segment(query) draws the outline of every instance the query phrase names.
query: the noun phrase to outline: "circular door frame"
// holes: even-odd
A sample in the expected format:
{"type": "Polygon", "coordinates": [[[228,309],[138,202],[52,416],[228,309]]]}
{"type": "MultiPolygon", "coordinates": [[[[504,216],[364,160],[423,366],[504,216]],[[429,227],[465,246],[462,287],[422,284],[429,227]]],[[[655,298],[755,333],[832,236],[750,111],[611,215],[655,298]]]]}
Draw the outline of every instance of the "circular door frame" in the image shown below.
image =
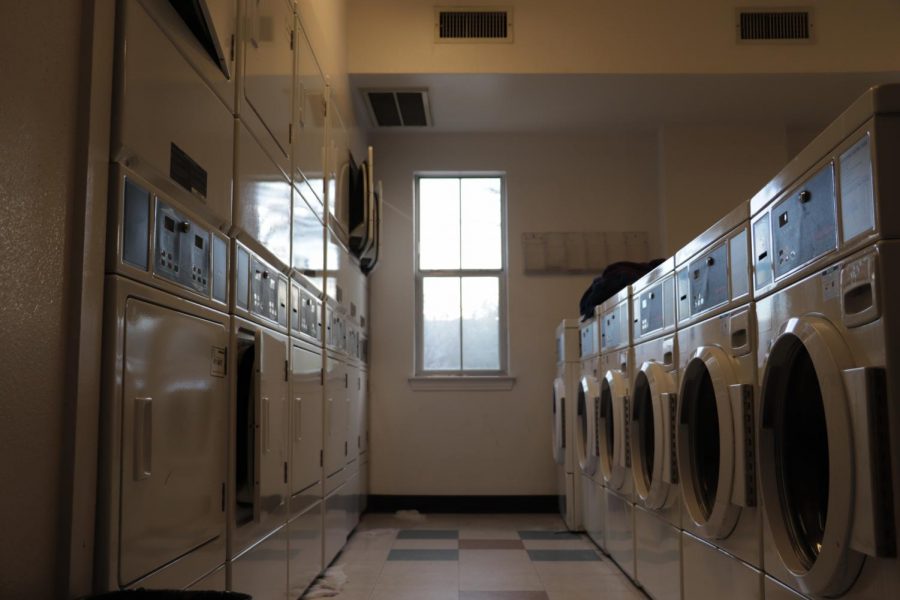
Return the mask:
{"type": "Polygon", "coordinates": [[[629,387],[626,376],[620,370],[608,370],[605,374],[597,396],[599,418],[595,424],[599,445],[599,459],[601,475],[605,483],[614,490],[618,491],[623,489],[630,474],[628,460],[628,451],[626,439],[627,407],[629,387]],[[609,444],[606,434],[607,428],[605,424],[606,418],[602,410],[602,386],[609,387],[612,408],[613,428],[614,434],[612,456],[607,451],[609,444]]]}
{"type": "Polygon", "coordinates": [[[863,565],[865,556],[849,547],[853,518],[852,514],[855,479],[850,413],[842,375],[844,370],[853,366],[852,355],[838,330],[827,320],[818,316],[793,317],[782,325],[767,354],[761,395],[759,442],[762,502],[765,508],[770,532],[783,565],[795,579],[797,585],[804,593],[826,596],[840,596],[852,586],[863,565]],[[782,352],[789,352],[799,343],[808,352],[820,385],[829,449],[829,465],[828,504],[821,548],[812,565],[807,565],[797,555],[781,493],[776,457],[777,434],[774,429],[776,404],[766,391],[773,385],[771,363],[782,352]]]}
{"type": "Polygon", "coordinates": [[[682,498],[689,517],[703,536],[709,539],[725,539],[735,530],[742,508],[732,502],[735,475],[736,441],[732,408],[729,391],[729,386],[738,383],[732,358],[718,346],[701,346],[694,351],[683,372],[679,395],[677,427],[677,447],[679,467],[682,478],[682,498]],[[690,424],[684,409],[688,400],[686,372],[695,364],[706,370],[713,385],[717,414],[719,438],[719,470],[714,502],[708,515],[704,511],[694,484],[696,480],[692,457],[690,424]]]}
{"type": "Polygon", "coordinates": [[[566,457],[566,449],[564,443],[564,423],[565,413],[564,409],[565,401],[565,383],[562,377],[556,377],[553,383],[553,402],[552,453],[555,463],[561,466],[565,465],[566,457]]]}
{"type": "Polygon", "coordinates": [[[632,387],[630,413],[628,417],[628,427],[632,452],[631,470],[637,495],[646,507],[654,510],[664,508],[668,502],[672,487],[673,473],[666,474],[666,464],[671,466],[674,458],[671,454],[673,444],[672,415],[663,395],[673,396],[676,392],[676,386],[670,374],[661,363],[649,361],[642,364],[636,376],[632,387]],[[637,420],[636,397],[639,383],[645,379],[649,390],[654,431],[653,467],[649,482],[644,467],[643,447],[641,441],[640,424],[637,420]]]}
{"type": "Polygon", "coordinates": [[[580,418],[576,409],[576,445],[578,462],[582,473],[591,477],[597,472],[598,458],[594,450],[596,446],[595,439],[596,434],[593,424],[594,405],[599,401],[599,385],[596,378],[592,376],[583,376],[580,381],[579,392],[579,400],[583,394],[585,401],[584,428],[577,421],[580,418]]]}

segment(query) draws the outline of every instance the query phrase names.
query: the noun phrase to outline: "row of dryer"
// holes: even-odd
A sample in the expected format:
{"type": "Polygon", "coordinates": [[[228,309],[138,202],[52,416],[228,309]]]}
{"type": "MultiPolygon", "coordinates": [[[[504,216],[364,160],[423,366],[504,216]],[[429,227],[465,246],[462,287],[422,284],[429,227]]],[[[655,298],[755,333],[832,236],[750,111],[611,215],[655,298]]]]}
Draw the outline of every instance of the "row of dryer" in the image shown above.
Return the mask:
{"type": "MultiPolygon", "coordinates": [[[[243,591],[258,599],[298,597],[335,557],[360,518],[367,492],[367,285],[360,259],[348,250],[354,239],[364,262],[373,240],[365,231],[351,231],[344,218],[355,172],[344,128],[293,3],[286,0],[194,1],[124,0],[116,4],[116,38],[107,247],[95,577],[96,591],[126,588],[205,589],[243,591]]],[[[363,204],[374,205],[370,150],[364,178],[363,204]]]]}
{"type": "Polygon", "coordinates": [[[584,530],[648,596],[660,600],[722,598],[781,600],[804,598],[870,599],[900,597],[900,562],[897,557],[897,520],[900,515],[900,310],[900,240],[900,85],[872,88],[827,128],[764,188],[639,281],[598,307],[594,318],[584,322],[564,321],[557,332],[559,373],[553,411],[567,415],[554,438],[561,471],[570,465],[566,524],[584,530]]]}

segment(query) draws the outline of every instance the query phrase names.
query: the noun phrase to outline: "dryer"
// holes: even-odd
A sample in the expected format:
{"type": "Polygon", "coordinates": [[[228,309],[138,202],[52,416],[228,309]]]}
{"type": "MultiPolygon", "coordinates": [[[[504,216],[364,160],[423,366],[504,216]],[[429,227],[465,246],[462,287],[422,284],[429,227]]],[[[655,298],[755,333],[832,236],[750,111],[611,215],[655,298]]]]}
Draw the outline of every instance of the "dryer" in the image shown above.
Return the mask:
{"type": "Polygon", "coordinates": [[[761,387],[758,446],[764,526],[766,589],[777,589],[774,579],[809,597],[840,597],[855,600],[900,597],[900,562],[897,557],[897,520],[900,510],[900,365],[895,308],[900,301],[897,274],[900,269],[900,216],[897,212],[900,182],[900,85],[871,89],[827,128],[751,201],[755,290],[759,328],[758,370],[761,387]]]}
{"type": "Polygon", "coordinates": [[[681,503],[673,426],[677,392],[678,347],[675,332],[676,323],[674,259],[670,258],[633,284],[631,297],[632,331],[634,347],[634,368],[630,389],[630,406],[627,412],[625,433],[630,442],[630,461],[634,490],[634,528],[636,581],[654,599],[676,599],[681,597],[681,503]]]}
{"type": "Polygon", "coordinates": [[[683,500],[683,561],[684,597],[689,598],[719,598],[727,595],[759,600],[762,593],[761,518],[758,510],[754,423],[757,403],[755,314],[750,292],[749,232],[749,202],[743,202],[676,254],[680,388],[675,419],[680,486],[683,500]]]}
{"type": "Polygon", "coordinates": [[[97,590],[127,588],[185,588],[220,569],[225,560],[226,521],[224,504],[225,494],[229,380],[226,376],[226,358],[229,348],[227,304],[228,268],[227,238],[190,208],[196,200],[189,194],[170,196],[125,165],[113,165],[112,174],[104,317],[104,350],[98,493],[95,586],[97,590]]]}
{"type": "Polygon", "coordinates": [[[579,341],[581,361],[581,375],[577,389],[577,396],[575,406],[575,423],[573,434],[576,460],[578,465],[577,474],[581,481],[582,512],[585,531],[595,544],[602,548],[606,548],[606,531],[604,518],[602,489],[595,485],[599,472],[596,431],[596,415],[599,398],[599,325],[595,317],[582,321],[579,325],[579,341]]]}
{"type": "Polygon", "coordinates": [[[556,329],[556,356],[557,368],[556,377],[553,382],[552,413],[552,452],[557,471],[559,510],[567,528],[571,531],[580,531],[584,529],[583,516],[582,478],[575,446],[576,415],[581,376],[581,359],[579,349],[579,325],[576,319],[564,319],[556,329]]]}

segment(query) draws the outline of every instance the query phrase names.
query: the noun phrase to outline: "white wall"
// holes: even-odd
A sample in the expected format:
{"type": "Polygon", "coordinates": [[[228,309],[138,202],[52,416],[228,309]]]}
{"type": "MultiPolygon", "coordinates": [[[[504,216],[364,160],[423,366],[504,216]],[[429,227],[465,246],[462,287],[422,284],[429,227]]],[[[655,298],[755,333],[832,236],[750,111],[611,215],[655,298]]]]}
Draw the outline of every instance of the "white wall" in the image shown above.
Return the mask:
{"type": "Polygon", "coordinates": [[[662,247],[667,254],[672,254],[741,202],[749,199],[767,183],[788,161],[788,138],[785,127],[777,125],[740,126],[674,125],[661,128],[659,135],[659,153],[660,215],[662,247]]]}
{"type": "Polygon", "coordinates": [[[54,2],[51,10],[41,3],[5,2],[0,10],[0,50],[4,88],[0,121],[0,252],[0,327],[3,333],[0,366],[0,481],[4,482],[0,499],[0,598],[58,598],[64,578],[60,549],[67,544],[63,514],[71,498],[63,483],[65,431],[69,394],[65,384],[71,362],[67,352],[69,325],[67,314],[71,297],[70,249],[79,217],[75,214],[79,159],[79,81],[84,75],[80,59],[84,2],[54,2]]]}
{"type": "Polygon", "coordinates": [[[550,448],[550,385],[555,373],[554,331],[561,318],[578,316],[578,301],[591,276],[536,277],[524,275],[520,235],[527,231],[648,230],[655,240],[658,233],[656,163],[657,142],[654,134],[631,136],[577,136],[457,134],[383,134],[375,137],[377,177],[384,181],[385,210],[383,254],[379,265],[370,277],[371,347],[371,490],[372,494],[501,495],[555,494],[556,483],[550,448]],[[508,283],[510,368],[517,381],[513,391],[465,392],[411,391],[408,380],[414,369],[414,282],[413,175],[418,171],[498,170],[507,173],[509,279],[508,283]]]}
{"type": "Polygon", "coordinates": [[[735,8],[751,6],[793,6],[797,4],[775,0],[695,0],[676,2],[669,0],[509,0],[487,4],[514,7],[514,43],[434,44],[434,6],[472,5],[471,0],[444,0],[436,3],[417,0],[350,0],[350,65],[352,73],[671,73],[796,73],[892,71],[900,67],[896,36],[900,5],[894,0],[868,0],[861,2],[826,0],[798,3],[814,7],[814,44],[740,44],[736,42],[735,8]]]}

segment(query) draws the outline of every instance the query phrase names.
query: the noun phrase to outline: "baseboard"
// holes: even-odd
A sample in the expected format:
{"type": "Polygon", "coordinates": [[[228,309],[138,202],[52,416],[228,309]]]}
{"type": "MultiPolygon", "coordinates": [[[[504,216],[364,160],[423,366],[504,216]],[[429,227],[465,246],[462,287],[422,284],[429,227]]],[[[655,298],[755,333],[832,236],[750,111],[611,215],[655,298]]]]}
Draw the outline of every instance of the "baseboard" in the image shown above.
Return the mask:
{"type": "Polygon", "coordinates": [[[369,495],[367,512],[384,513],[391,513],[401,510],[417,510],[422,513],[554,513],[559,512],[559,501],[557,495],[470,496],[404,495],[369,495]]]}

